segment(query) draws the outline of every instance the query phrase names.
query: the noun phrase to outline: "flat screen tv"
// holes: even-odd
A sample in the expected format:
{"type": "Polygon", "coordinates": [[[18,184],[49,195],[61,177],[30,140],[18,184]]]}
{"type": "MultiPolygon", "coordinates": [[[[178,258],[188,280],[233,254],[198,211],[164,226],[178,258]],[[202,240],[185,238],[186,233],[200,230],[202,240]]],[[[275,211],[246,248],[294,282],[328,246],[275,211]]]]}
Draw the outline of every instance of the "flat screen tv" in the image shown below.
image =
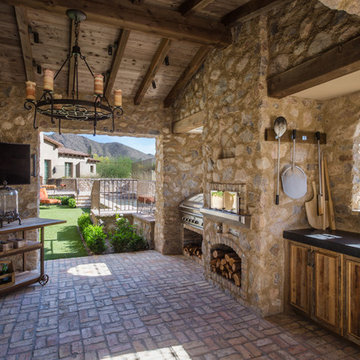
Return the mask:
{"type": "Polygon", "coordinates": [[[30,184],[31,173],[30,166],[31,162],[30,157],[30,144],[25,144],[0,143],[0,185],[2,185],[5,179],[9,185],[15,185],[30,184]]]}

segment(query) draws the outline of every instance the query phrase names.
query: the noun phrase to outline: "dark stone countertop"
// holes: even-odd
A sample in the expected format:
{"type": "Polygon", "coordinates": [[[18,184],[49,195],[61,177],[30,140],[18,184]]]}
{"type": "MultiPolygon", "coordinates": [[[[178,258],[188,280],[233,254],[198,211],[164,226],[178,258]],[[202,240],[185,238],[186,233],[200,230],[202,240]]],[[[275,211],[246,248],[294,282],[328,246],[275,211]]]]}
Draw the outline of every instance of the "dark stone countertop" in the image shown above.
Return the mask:
{"type": "Polygon", "coordinates": [[[312,246],[321,248],[344,254],[360,258],[360,233],[356,233],[338,230],[334,231],[326,230],[304,229],[300,229],[296,230],[287,230],[283,232],[283,237],[286,239],[298,242],[312,246]],[[316,234],[327,234],[331,235],[340,236],[341,238],[328,239],[324,240],[312,238],[305,235],[314,235],[316,234]]]}

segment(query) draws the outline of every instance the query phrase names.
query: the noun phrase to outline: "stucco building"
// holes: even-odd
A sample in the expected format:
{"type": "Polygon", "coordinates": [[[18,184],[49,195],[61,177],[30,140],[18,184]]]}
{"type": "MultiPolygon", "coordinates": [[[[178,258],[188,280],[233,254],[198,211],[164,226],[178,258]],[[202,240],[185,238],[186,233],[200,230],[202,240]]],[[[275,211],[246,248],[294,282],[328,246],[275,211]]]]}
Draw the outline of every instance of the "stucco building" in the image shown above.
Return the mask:
{"type": "Polygon", "coordinates": [[[99,161],[94,159],[88,154],[64,147],[61,143],[41,133],[40,136],[40,175],[43,184],[46,184],[49,179],[57,179],[67,177],[67,178],[78,177],[91,177],[96,175],[96,163],[99,161]]]}

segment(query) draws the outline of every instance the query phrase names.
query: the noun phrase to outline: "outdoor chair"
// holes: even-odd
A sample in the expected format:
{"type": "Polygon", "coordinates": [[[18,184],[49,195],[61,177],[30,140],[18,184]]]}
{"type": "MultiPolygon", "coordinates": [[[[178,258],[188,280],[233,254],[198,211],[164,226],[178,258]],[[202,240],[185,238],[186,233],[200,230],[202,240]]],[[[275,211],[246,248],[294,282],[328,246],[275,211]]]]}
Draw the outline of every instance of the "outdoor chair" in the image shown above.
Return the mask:
{"type": "Polygon", "coordinates": [[[61,204],[61,201],[57,199],[49,199],[48,196],[46,188],[42,187],[40,190],[40,204],[61,204]]]}

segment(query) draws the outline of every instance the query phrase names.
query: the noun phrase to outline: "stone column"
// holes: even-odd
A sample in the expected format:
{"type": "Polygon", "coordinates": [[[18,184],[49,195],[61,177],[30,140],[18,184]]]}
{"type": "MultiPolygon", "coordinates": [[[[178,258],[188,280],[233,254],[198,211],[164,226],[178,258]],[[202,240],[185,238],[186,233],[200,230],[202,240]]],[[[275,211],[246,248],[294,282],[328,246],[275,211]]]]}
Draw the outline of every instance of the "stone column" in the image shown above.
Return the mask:
{"type": "Polygon", "coordinates": [[[157,142],[156,177],[157,184],[156,197],[156,214],[155,237],[155,249],[164,254],[181,254],[182,250],[181,233],[180,235],[181,221],[179,211],[179,204],[186,198],[197,193],[202,192],[202,153],[201,149],[202,139],[201,135],[190,134],[180,135],[175,135],[171,134],[158,137],[157,142]]]}

